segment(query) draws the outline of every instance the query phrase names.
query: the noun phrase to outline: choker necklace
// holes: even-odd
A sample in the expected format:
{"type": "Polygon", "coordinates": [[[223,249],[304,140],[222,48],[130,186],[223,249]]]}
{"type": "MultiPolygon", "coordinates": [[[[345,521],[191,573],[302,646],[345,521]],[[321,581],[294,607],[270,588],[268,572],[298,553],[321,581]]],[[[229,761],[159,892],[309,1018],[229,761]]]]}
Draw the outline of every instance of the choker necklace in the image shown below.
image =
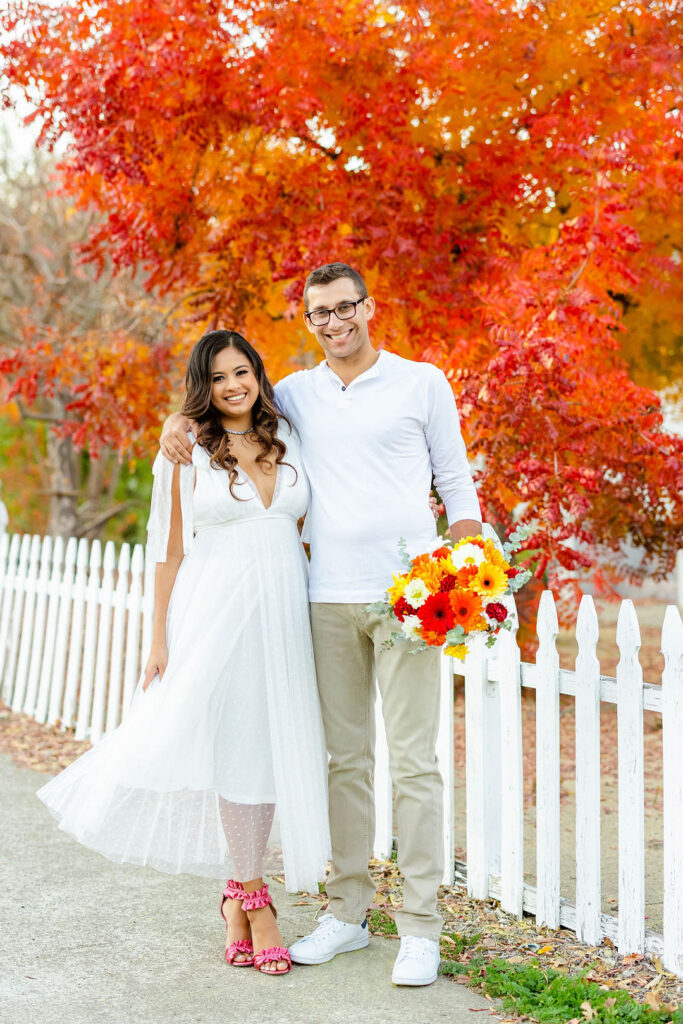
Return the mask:
{"type": "Polygon", "coordinates": [[[240,431],[236,430],[232,430],[224,426],[224,431],[230,434],[239,435],[244,435],[248,434],[252,432],[254,428],[252,427],[246,430],[240,431]]]}

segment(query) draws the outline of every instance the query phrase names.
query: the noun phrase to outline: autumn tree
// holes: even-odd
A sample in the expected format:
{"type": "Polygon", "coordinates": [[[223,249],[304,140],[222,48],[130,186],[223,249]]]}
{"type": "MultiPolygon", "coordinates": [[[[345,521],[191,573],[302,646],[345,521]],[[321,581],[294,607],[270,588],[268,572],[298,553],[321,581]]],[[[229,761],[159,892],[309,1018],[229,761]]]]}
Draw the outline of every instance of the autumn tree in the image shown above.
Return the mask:
{"type": "Polygon", "coordinates": [[[106,268],[98,275],[93,265],[82,266],[77,247],[88,237],[97,219],[93,211],[79,213],[68,199],[55,196],[52,162],[38,156],[28,167],[12,168],[6,160],[0,178],[0,378],[4,400],[13,400],[24,423],[45,423],[45,491],[49,504],[48,532],[66,535],[97,535],[107,521],[129,508],[130,500],[115,500],[118,483],[125,457],[147,452],[166,408],[173,363],[169,330],[164,326],[163,316],[129,272],[115,276],[106,268]]]}
{"type": "Polygon", "coordinates": [[[487,518],[504,525],[521,515],[532,524],[539,571],[558,589],[591,565],[621,567],[624,543],[641,545],[647,556],[639,572],[666,573],[683,542],[682,439],[664,433],[659,395],[634,381],[621,348],[631,309],[680,308],[681,146],[681,8],[655,0],[553,0],[520,4],[509,0],[348,0],[177,0],[44,3],[14,0],[3,17],[9,40],[2,48],[7,79],[34,97],[43,146],[69,135],[71,142],[63,167],[66,192],[102,215],[83,251],[91,262],[144,271],[149,286],[169,295],[202,324],[238,324],[263,350],[277,375],[311,354],[298,312],[306,270],[335,258],[361,266],[379,303],[374,339],[400,353],[440,364],[451,379],[461,411],[487,518]]]}

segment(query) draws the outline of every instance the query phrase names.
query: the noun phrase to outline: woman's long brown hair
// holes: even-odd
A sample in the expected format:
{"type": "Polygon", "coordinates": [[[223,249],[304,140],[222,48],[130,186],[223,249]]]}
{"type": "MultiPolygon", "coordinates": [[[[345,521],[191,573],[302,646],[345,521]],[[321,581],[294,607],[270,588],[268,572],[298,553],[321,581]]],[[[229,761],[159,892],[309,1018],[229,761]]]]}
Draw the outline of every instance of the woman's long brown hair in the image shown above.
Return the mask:
{"type": "Polygon", "coordinates": [[[228,470],[230,493],[236,498],[233,488],[237,475],[237,459],[231,454],[229,435],[224,429],[220,415],[211,402],[213,382],[213,364],[216,355],[226,348],[235,348],[244,354],[253,368],[258,384],[259,394],[252,408],[253,432],[257,437],[261,450],[256,458],[256,462],[262,462],[275,452],[276,465],[282,464],[287,448],[277,436],[278,420],[289,422],[276,408],[273,388],[267,376],[261,357],[245,338],[235,331],[215,330],[204,334],[191,351],[186,372],[186,394],[182,409],[185,415],[199,424],[197,440],[210,455],[211,466],[228,470]]]}

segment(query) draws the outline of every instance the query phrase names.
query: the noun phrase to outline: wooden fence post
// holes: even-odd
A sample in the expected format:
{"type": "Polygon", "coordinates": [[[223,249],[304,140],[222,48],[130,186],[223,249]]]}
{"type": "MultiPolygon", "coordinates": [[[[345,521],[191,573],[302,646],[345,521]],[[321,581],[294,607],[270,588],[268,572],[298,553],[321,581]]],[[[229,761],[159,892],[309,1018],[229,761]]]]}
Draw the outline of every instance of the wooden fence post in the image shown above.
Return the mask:
{"type": "Polygon", "coordinates": [[[663,898],[663,932],[664,948],[662,960],[663,966],[683,979],[683,760],[681,756],[681,740],[683,736],[683,624],[677,610],[671,605],[666,612],[662,635],[662,652],[666,661],[662,680],[663,692],[663,825],[664,853],[663,898]]]}
{"type": "Polygon", "coordinates": [[[520,652],[516,637],[518,621],[514,598],[506,598],[505,602],[513,627],[512,631],[501,631],[496,642],[496,655],[499,666],[500,717],[501,723],[500,749],[501,833],[501,907],[521,919],[523,911],[524,819],[523,790],[523,761],[520,652]]]}
{"type": "Polygon", "coordinates": [[[486,899],[489,894],[489,855],[485,813],[488,765],[488,752],[485,747],[484,736],[484,725],[486,709],[487,662],[484,645],[476,638],[470,642],[464,664],[465,686],[466,738],[466,810],[467,886],[468,896],[479,899],[486,899]]]}
{"type": "Polygon", "coordinates": [[[576,633],[578,648],[576,663],[575,729],[576,791],[576,932],[579,939],[593,945],[599,944],[602,938],[601,905],[600,798],[600,665],[596,655],[599,627],[592,596],[584,595],[579,608],[576,633]]]}
{"type": "Polygon", "coordinates": [[[547,590],[542,593],[538,614],[539,647],[537,656],[538,678],[536,694],[536,764],[537,786],[537,896],[536,919],[538,925],[553,928],[559,927],[560,898],[560,805],[559,801],[560,779],[559,740],[559,658],[556,647],[558,628],[557,614],[552,593],[547,590]]]}
{"type": "Polygon", "coordinates": [[[638,655],[641,643],[639,627],[634,607],[630,600],[624,600],[620,609],[617,626],[617,644],[621,653],[617,669],[618,760],[618,909],[618,950],[623,954],[643,952],[645,947],[644,834],[644,750],[643,727],[643,680],[638,655]]]}

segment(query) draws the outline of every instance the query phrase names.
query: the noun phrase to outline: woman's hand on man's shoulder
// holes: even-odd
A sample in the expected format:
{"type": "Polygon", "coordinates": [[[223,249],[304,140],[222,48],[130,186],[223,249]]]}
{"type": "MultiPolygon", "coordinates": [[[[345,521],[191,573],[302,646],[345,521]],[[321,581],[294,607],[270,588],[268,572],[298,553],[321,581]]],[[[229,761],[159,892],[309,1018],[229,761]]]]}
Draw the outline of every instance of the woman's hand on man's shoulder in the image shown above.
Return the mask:
{"type": "Polygon", "coordinates": [[[194,441],[189,435],[189,431],[197,432],[197,424],[182,413],[174,412],[164,421],[160,442],[160,448],[162,453],[170,462],[189,466],[192,462],[192,450],[194,441]]]}

